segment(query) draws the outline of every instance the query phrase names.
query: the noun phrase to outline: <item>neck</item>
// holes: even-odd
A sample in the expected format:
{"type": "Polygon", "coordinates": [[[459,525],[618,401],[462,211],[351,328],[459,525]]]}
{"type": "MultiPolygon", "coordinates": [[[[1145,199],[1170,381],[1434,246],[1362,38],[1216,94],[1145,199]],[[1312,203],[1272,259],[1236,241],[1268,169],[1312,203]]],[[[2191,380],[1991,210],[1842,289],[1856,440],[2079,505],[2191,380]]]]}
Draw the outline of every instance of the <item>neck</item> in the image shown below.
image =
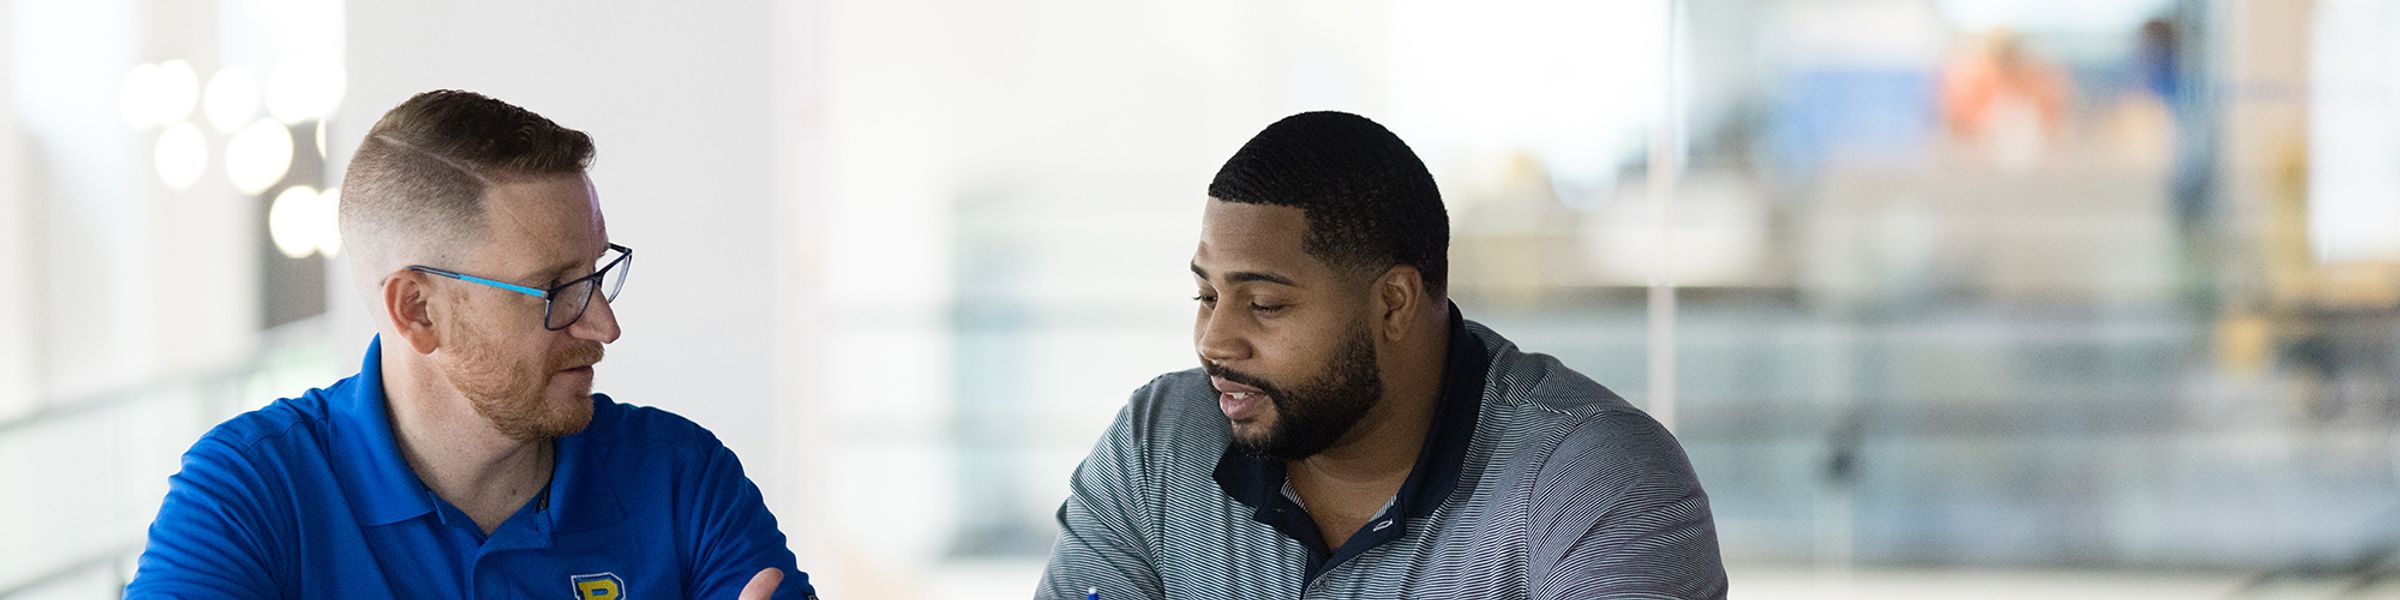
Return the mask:
{"type": "Polygon", "coordinates": [[[487,535],[549,482],[553,459],[549,441],[519,441],[502,434],[475,412],[467,398],[444,380],[420,357],[403,357],[387,352],[382,361],[388,414],[398,446],[417,477],[439,497],[471,516],[487,535]]]}

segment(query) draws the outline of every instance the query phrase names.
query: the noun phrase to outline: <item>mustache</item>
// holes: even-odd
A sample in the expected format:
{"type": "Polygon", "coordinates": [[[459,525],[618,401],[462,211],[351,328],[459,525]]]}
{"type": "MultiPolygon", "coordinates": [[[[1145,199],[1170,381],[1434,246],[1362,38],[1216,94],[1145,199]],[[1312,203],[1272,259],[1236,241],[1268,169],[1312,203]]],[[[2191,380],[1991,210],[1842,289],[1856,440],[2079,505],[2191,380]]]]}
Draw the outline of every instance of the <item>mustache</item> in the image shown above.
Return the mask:
{"type": "Polygon", "coordinates": [[[553,372],[566,369],[592,365],[597,363],[604,359],[605,349],[601,343],[587,341],[571,347],[554,357],[551,366],[553,372]]]}
{"type": "Polygon", "coordinates": [[[1220,378],[1247,386],[1258,388],[1279,405],[1286,396],[1278,386],[1262,378],[1232,370],[1213,362],[1204,362],[1203,366],[1204,372],[1211,376],[1220,378]]]}

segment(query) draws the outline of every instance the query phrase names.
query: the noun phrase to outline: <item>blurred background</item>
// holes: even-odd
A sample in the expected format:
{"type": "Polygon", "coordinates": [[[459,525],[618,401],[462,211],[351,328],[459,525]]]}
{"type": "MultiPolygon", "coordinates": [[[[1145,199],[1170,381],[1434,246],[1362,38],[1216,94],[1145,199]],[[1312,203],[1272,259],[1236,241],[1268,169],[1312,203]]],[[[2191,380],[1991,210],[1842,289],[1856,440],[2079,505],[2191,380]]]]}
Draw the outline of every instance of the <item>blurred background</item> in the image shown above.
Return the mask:
{"type": "Polygon", "coordinates": [[[1251,133],[1290,112],[1337,108],[1377,118],[1415,146],[1441,183],[1453,223],[1454,296],[1467,315],[1608,385],[1672,424],[1710,492],[1737,598],[2400,598],[2400,31],[2400,2],[2364,0],[1565,0],[1134,3],[1103,0],[822,0],[656,3],[280,0],[0,0],[0,570],[0,598],[103,598],[119,593],[181,451],[217,421],[352,374],[373,330],[348,285],[332,220],[345,159],[375,117],[416,91],[469,88],[527,107],[597,137],[596,180],[615,240],[642,252],[618,308],[626,333],[599,371],[599,390],[697,419],[739,452],[826,598],[1025,598],[1038,577],[1068,475],[1136,385],[1192,365],[1187,272],[1208,177],[1251,133]]]}

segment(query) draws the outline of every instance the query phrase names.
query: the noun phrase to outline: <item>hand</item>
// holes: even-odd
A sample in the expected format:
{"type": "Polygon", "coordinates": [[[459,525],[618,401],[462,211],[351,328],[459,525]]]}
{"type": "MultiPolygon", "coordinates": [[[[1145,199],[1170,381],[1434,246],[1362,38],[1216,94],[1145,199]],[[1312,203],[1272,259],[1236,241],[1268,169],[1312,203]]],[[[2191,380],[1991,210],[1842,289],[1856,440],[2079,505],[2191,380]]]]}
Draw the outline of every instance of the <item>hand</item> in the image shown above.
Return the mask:
{"type": "Polygon", "coordinates": [[[768,600],[772,594],[779,586],[783,576],[779,569],[771,567],[762,570],[755,575],[742,590],[739,595],[739,600],[768,600]]]}

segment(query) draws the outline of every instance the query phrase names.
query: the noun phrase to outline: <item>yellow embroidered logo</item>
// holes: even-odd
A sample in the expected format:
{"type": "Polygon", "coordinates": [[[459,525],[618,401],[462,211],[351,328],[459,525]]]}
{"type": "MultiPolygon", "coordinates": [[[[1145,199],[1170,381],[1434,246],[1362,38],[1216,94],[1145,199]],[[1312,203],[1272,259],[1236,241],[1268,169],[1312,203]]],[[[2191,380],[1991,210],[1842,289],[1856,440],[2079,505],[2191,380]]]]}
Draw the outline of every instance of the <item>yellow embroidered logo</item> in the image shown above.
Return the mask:
{"type": "Polygon", "coordinates": [[[613,573],[604,572],[595,574],[571,576],[576,592],[576,597],[580,600],[623,600],[623,580],[613,573]]]}

